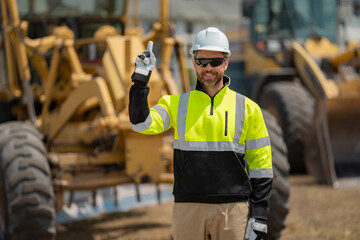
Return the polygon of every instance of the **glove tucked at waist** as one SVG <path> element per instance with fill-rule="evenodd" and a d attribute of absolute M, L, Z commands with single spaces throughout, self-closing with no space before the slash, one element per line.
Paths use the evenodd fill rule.
<path fill-rule="evenodd" d="M 248 221 L 245 235 L 245 239 L 254 240 L 265 240 L 266 238 L 267 229 L 267 225 L 263 223 L 257 222 L 255 218 L 250 218 Z"/>
<path fill-rule="evenodd" d="M 151 41 L 150 40 L 147 47 L 147 51 L 138 56 L 135 61 L 135 66 L 136 64 L 135 70 L 131 77 L 133 82 L 143 84 L 141 85 L 146 85 L 149 81 L 151 73 L 154 68 L 156 63 L 156 59 L 154 54 L 152 51 L 153 46 L 153 42 Z"/>

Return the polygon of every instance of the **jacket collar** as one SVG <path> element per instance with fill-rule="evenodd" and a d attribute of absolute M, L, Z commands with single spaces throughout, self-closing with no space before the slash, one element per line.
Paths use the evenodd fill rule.
<path fill-rule="evenodd" d="M 228 88 L 228 87 L 230 84 L 230 78 L 226 75 L 224 75 L 223 80 L 224 85 L 222 89 L 218 90 L 220 91 L 216 93 L 215 96 L 218 95 L 219 92 L 225 92 Z M 196 85 L 195 90 L 200 91 L 201 91 L 207 94 L 202 87 L 198 79 L 196 79 Z"/>

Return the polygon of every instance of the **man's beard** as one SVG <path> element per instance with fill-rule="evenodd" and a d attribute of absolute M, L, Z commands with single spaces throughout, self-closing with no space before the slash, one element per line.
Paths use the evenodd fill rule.
<path fill-rule="evenodd" d="M 223 74 L 219 75 L 218 73 L 210 71 L 205 72 L 201 73 L 203 74 L 197 73 L 197 77 L 200 82 L 206 87 L 212 87 L 218 84 L 223 78 Z M 210 73 L 215 74 L 215 78 L 212 80 L 206 80 L 207 77 L 205 75 L 206 73 Z"/>

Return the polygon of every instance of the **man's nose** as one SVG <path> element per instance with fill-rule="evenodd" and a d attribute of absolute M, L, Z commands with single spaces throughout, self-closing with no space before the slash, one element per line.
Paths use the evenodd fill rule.
<path fill-rule="evenodd" d="M 209 62 L 205 67 L 205 69 L 210 70 L 213 68 Z"/>

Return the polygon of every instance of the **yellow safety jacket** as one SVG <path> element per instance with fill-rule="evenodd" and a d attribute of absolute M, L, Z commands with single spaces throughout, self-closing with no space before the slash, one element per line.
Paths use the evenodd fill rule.
<path fill-rule="evenodd" d="M 170 128 L 174 128 L 174 186 L 173 191 L 175 202 L 225 203 L 251 200 L 250 213 L 252 217 L 266 220 L 268 213 L 268 202 L 270 197 L 272 180 L 273 176 L 270 141 L 261 110 L 257 104 L 248 98 L 228 88 L 230 79 L 224 75 L 224 86 L 214 97 L 210 97 L 201 87 L 198 82 L 195 90 L 179 95 L 164 95 L 155 106 L 148 110 L 146 101 L 142 98 L 147 96 L 145 89 L 138 89 L 133 86 L 130 92 L 130 101 L 129 110 L 131 123 L 133 130 L 145 134 L 159 134 Z"/>

